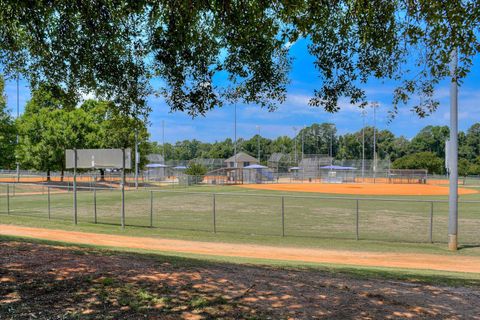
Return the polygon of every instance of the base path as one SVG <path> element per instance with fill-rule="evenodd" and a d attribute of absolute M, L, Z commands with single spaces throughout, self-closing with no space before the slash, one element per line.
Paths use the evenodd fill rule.
<path fill-rule="evenodd" d="M 253 189 L 283 191 L 306 192 L 337 194 L 364 195 L 382 195 L 386 196 L 391 195 L 416 196 L 426 196 L 449 195 L 449 188 L 445 186 L 422 184 L 386 184 L 381 183 L 375 184 L 360 183 L 340 184 L 318 183 L 282 183 L 274 184 L 253 184 L 239 185 L 238 187 Z M 475 194 L 479 191 L 465 188 L 459 188 L 458 195 Z"/>
<path fill-rule="evenodd" d="M 290 261 L 377 267 L 387 267 L 458 272 L 480 273 L 480 257 L 476 257 L 452 255 L 443 255 L 421 254 L 348 251 L 268 246 L 243 244 L 217 243 L 141 237 L 134 237 L 80 232 L 48 229 L 24 227 L 9 225 L 0 225 L 0 234 L 4 235 L 28 237 L 40 239 L 90 245 L 120 247 L 132 249 L 138 249 L 177 253 L 198 254 L 216 256 L 249 258 Z"/>

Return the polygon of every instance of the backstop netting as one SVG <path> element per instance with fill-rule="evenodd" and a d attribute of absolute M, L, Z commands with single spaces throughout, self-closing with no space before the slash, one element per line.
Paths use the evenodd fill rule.
<path fill-rule="evenodd" d="M 416 183 L 425 184 L 427 181 L 428 170 L 424 169 L 390 169 L 388 172 L 388 182 L 391 183 L 398 183 L 396 184 L 407 183 L 407 184 Z"/>

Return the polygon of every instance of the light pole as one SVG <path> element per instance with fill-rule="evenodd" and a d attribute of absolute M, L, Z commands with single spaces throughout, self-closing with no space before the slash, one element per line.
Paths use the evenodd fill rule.
<path fill-rule="evenodd" d="M 19 115 L 19 74 L 17 74 L 16 84 L 17 94 L 16 100 L 17 104 L 17 113 L 16 117 L 18 121 Z M 16 159 L 16 166 L 17 182 L 20 182 L 20 167 L 18 159 Z M 16 137 L 16 143 L 18 147 L 19 142 L 19 138 L 18 131 Z"/>
<path fill-rule="evenodd" d="M 330 151 L 331 165 L 333 165 L 333 143 L 334 135 L 334 131 L 333 129 L 334 125 L 332 122 L 330 125 L 331 134 L 330 139 Z"/>
<path fill-rule="evenodd" d="M 139 131 L 135 130 L 135 188 L 138 189 L 138 168 L 139 160 L 138 143 L 138 132 Z"/>
<path fill-rule="evenodd" d="M 363 122 L 362 133 L 362 182 L 364 182 L 365 163 L 365 121 L 366 113 L 367 113 L 365 109 L 363 109 L 361 113 L 362 113 Z"/>
<path fill-rule="evenodd" d="M 295 165 L 296 167 L 298 163 L 297 162 L 297 128 L 295 127 L 293 127 L 294 133 L 295 131 L 294 142 L 294 149 L 295 161 Z"/>
<path fill-rule="evenodd" d="M 164 161 L 164 164 L 166 164 L 166 157 L 165 140 L 165 122 L 166 121 L 162 120 L 162 149 Z"/>
<path fill-rule="evenodd" d="M 303 162 L 304 156 L 304 133 L 306 129 L 306 127 L 304 124 L 302 131 L 301 140 L 302 138 L 302 144 L 301 149 L 302 155 L 301 159 Z"/>
<path fill-rule="evenodd" d="M 237 106 L 235 102 L 234 107 L 234 166 L 236 169 L 237 165 Z"/>
<path fill-rule="evenodd" d="M 371 103 L 372 109 L 373 107 L 373 113 L 374 123 L 373 130 L 374 128 L 373 137 L 373 181 L 375 184 L 376 176 L 377 162 L 376 143 L 376 109 L 377 109 L 379 105 L 378 102 L 375 101 Z"/>
<path fill-rule="evenodd" d="M 457 240 L 458 232 L 458 90 L 457 75 L 458 53 L 456 48 L 451 53 L 451 66 L 450 103 L 450 128 L 449 167 L 450 171 L 449 182 L 449 214 L 448 237 L 448 246 L 450 250 L 457 250 L 458 246 L 458 238 Z"/>
<path fill-rule="evenodd" d="M 258 124 L 256 127 L 258 132 L 257 143 L 258 160 L 260 163 L 260 127 Z"/>

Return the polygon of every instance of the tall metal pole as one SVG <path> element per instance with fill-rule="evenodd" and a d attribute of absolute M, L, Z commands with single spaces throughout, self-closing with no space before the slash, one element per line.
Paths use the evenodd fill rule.
<path fill-rule="evenodd" d="M 77 150 L 78 149 L 74 148 L 74 166 L 73 183 L 74 201 L 74 224 L 76 225 L 78 221 L 77 218 L 77 182 L 76 178 L 77 164 Z"/>
<path fill-rule="evenodd" d="M 138 168 L 139 160 L 138 143 L 138 133 L 136 129 L 135 134 L 135 188 L 138 189 Z"/>
<path fill-rule="evenodd" d="M 295 131 L 294 140 L 294 150 L 295 162 L 295 166 L 299 165 L 298 164 L 297 159 L 297 128 L 295 127 L 293 127 L 294 133 Z"/>
<path fill-rule="evenodd" d="M 450 146 L 449 150 L 450 154 L 449 161 L 450 172 L 449 183 L 449 214 L 448 237 L 448 246 L 450 250 L 457 250 L 458 246 L 458 241 L 457 237 L 458 233 L 458 85 L 456 75 L 458 60 L 458 53 L 456 48 L 451 54 L 451 73 L 450 96 Z"/>
<path fill-rule="evenodd" d="M 304 156 L 304 133 L 306 129 L 306 128 L 305 124 L 303 127 L 301 139 L 302 139 L 302 144 L 301 149 L 302 155 L 301 159 L 303 162 Z"/>
<path fill-rule="evenodd" d="M 372 102 L 373 111 L 374 117 L 374 125 L 373 130 L 374 128 L 373 137 L 373 176 L 374 182 L 375 184 L 377 166 L 377 162 L 376 143 L 376 108 L 378 107 L 378 103 L 376 102 Z"/>
<path fill-rule="evenodd" d="M 162 120 L 162 149 L 163 155 L 162 155 L 164 159 L 164 163 L 166 163 L 166 154 L 165 150 L 166 152 L 165 145 L 165 122 L 166 121 Z"/>
<path fill-rule="evenodd" d="M 333 143 L 334 135 L 333 128 L 334 124 L 331 124 L 330 126 L 331 130 L 330 145 L 330 156 L 332 160 L 330 161 L 333 162 Z M 332 162 L 331 164 L 333 164 Z"/>
<path fill-rule="evenodd" d="M 257 126 L 258 134 L 257 142 L 258 152 L 258 160 L 260 163 L 260 126 L 257 125 L 256 128 Z"/>
<path fill-rule="evenodd" d="M 234 107 L 234 166 L 236 169 L 237 165 L 237 106 L 235 102 Z"/>
<path fill-rule="evenodd" d="M 362 181 L 364 181 L 365 163 L 365 122 L 366 110 L 362 110 L 363 123 L 362 132 Z"/>
<path fill-rule="evenodd" d="M 17 113 L 16 117 L 18 120 L 19 116 L 19 75 L 17 74 L 16 88 L 17 90 Z M 20 180 L 20 165 L 18 160 L 17 158 L 16 166 L 17 182 L 21 181 Z M 19 136 L 17 131 L 16 139 L 16 143 L 18 147 L 19 140 Z"/>
<path fill-rule="evenodd" d="M 121 185 L 121 198 L 122 203 L 121 204 L 121 226 L 123 230 L 125 227 L 125 169 L 126 165 L 125 160 L 125 148 L 122 148 L 122 166 Z"/>

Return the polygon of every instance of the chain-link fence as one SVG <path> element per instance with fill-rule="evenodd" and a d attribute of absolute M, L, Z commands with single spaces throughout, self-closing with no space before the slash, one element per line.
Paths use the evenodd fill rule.
<path fill-rule="evenodd" d="M 280 195 L 266 194 L 254 194 L 231 192 L 200 192 L 139 189 L 127 191 L 125 197 L 126 226 L 150 227 L 154 230 L 169 229 L 238 234 L 295 237 L 312 237 L 412 242 L 447 242 L 448 200 L 436 200 L 338 197 Z M 46 219 L 55 219 L 73 221 L 73 189 L 62 186 L 52 186 L 0 184 L 0 214 Z M 77 193 L 77 214 L 79 223 L 92 223 L 121 225 L 121 192 L 117 189 L 79 187 Z M 459 241 L 464 244 L 480 244 L 480 201 L 459 201 Z"/>

